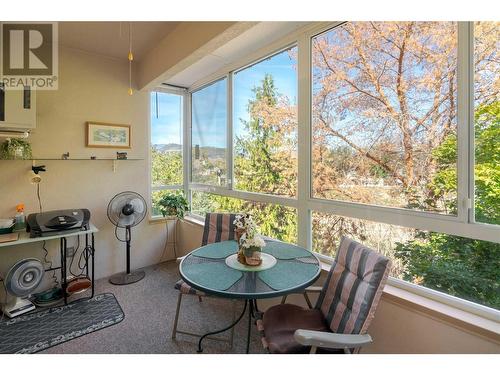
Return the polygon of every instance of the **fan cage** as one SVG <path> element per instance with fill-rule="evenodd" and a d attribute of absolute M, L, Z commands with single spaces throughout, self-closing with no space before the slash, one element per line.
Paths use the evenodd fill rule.
<path fill-rule="evenodd" d="M 146 217 L 147 211 L 147 205 L 145 199 L 138 193 L 130 191 L 126 191 L 117 194 L 111 199 L 108 205 L 107 210 L 107 214 L 108 218 L 116 227 L 125 228 L 128 226 L 132 227 L 138 225 Z M 128 216 L 123 216 L 122 211 L 123 207 L 128 203 L 132 202 L 135 199 L 140 200 L 144 208 L 142 212 L 134 212 L 131 216 L 133 215 L 134 219 L 132 223 L 127 225 L 120 223 L 120 219 Z"/>

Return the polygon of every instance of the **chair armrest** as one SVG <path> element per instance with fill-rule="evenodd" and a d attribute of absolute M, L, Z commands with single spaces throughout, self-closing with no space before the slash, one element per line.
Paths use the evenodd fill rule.
<path fill-rule="evenodd" d="M 310 286 L 305 289 L 305 292 L 310 293 L 320 293 L 322 291 L 323 287 L 324 286 Z"/>
<path fill-rule="evenodd" d="M 180 262 L 188 255 L 184 255 L 184 256 L 176 258 L 176 263 L 179 264 L 180 264 Z"/>
<path fill-rule="evenodd" d="M 320 347 L 334 349 L 357 348 L 372 342 L 371 336 L 367 334 L 362 335 L 358 334 L 339 334 L 327 332 L 299 329 L 294 332 L 294 337 L 297 342 L 305 346 Z"/>

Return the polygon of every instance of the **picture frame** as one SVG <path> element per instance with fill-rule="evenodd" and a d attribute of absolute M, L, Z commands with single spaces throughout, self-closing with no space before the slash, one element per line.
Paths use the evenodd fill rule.
<path fill-rule="evenodd" d="M 88 121 L 86 124 L 86 147 L 99 148 L 131 149 L 131 126 L 129 125 L 108 123 L 92 121 Z"/>

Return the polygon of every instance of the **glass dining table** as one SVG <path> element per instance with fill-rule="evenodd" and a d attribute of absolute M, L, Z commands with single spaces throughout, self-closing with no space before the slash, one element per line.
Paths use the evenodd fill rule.
<path fill-rule="evenodd" d="M 246 348 L 248 354 L 249 348 L 252 319 L 258 311 L 257 299 L 278 297 L 302 290 L 314 283 L 320 277 L 321 267 L 318 258 L 311 252 L 301 247 L 280 241 L 266 240 L 266 246 L 262 248 L 263 263 L 259 266 L 253 267 L 242 265 L 235 260 L 238 249 L 237 241 L 226 241 L 209 244 L 194 250 L 181 261 L 179 268 L 182 279 L 192 287 L 211 295 L 229 299 L 240 299 L 245 301 L 243 309 L 238 318 L 228 326 L 222 329 L 207 333 L 200 337 L 198 345 L 198 352 L 202 352 L 202 342 L 208 336 L 220 333 L 230 329 L 241 321 L 248 310 L 248 324 Z"/>

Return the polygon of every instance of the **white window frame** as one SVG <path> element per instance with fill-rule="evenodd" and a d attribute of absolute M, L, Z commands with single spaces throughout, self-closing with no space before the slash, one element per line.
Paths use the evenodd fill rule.
<path fill-rule="evenodd" d="M 474 90 L 473 73 L 473 22 L 458 22 L 457 73 L 457 134 L 458 138 L 457 163 L 457 202 L 458 212 L 457 216 L 408 209 L 317 198 L 312 198 L 312 107 L 312 74 L 311 57 L 313 37 L 340 25 L 345 22 L 325 22 L 310 24 L 218 71 L 192 85 L 185 100 L 187 125 L 185 131 L 184 153 L 185 169 L 184 189 L 190 202 L 192 190 L 252 201 L 281 205 L 297 209 L 297 243 L 312 251 L 312 231 L 311 218 L 314 211 L 430 231 L 493 242 L 500 243 L 500 226 L 475 222 L 473 207 L 474 197 L 474 112 L 473 94 Z M 233 190 L 233 121 L 232 110 L 233 74 L 287 49 L 295 45 L 298 49 L 297 73 L 298 81 L 298 182 L 296 198 L 284 197 L 267 194 Z M 227 186 L 215 186 L 191 182 L 191 115 L 190 102 L 192 93 L 226 77 L 227 86 L 227 143 L 226 164 Z M 491 308 L 408 282 L 390 277 L 389 284 L 408 291 L 492 320 L 500 321 L 499 311 Z M 332 263 L 332 258 L 319 254 L 319 258 L 326 263 Z"/>
<path fill-rule="evenodd" d="M 232 103 L 228 94 L 229 90 L 228 84 L 230 80 L 228 74 L 225 75 L 211 81 L 205 83 L 194 88 L 188 88 L 187 94 L 189 97 L 189 107 L 185 109 L 189 112 L 188 133 L 189 131 L 189 158 L 188 179 L 187 184 L 189 188 L 198 186 L 202 189 L 204 188 L 208 189 L 212 188 L 225 190 L 230 184 L 230 179 L 229 166 L 232 166 L 232 158 L 232 153 L 229 149 L 229 128 L 228 124 L 229 116 L 230 108 L 232 108 Z M 225 186 L 216 185 L 194 182 L 192 180 L 192 95 L 201 90 L 225 79 L 226 79 L 226 122 L 226 182 Z M 189 194 L 189 203 L 191 203 L 191 194 Z M 232 177 L 232 167 L 231 168 L 231 179 Z"/>
<path fill-rule="evenodd" d="M 257 194 L 256 198 L 267 199 L 263 196 L 275 197 L 279 199 L 283 198 L 285 199 L 281 201 L 286 203 L 281 205 L 292 207 L 296 207 L 297 203 L 295 202 L 298 198 L 298 192 L 296 197 L 279 196 L 266 193 L 262 193 L 250 192 L 233 188 L 234 178 L 234 153 L 233 140 L 234 142 L 233 133 L 234 130 L 233 123 L 232 109 L 233 105 L 233 93 L 234 87 L 233 83 L 234 75 L 240 72 L 288 50 L 297 47 L 298 51 L 298 43 L 294 41 L 264 56 L 228 73 L 228 79 L 231 83 L 230 92 L 228 89 L 228 108 L 231 107 L 231 117 L 227 119 L 230 124 L 228 134 L 228 143 L 230 135 L 231 148 L 232 152 L 231 158 L 231 185 L 227 187 L 231 189 L 235 192 L 241 193 L 248 198 L 252 196 L 252 194 Z M 298 91 L 298 70 L 297 72 L 297 93 Z M 298 126 L 297 128 L 297 140 L 298 138 Z M 298 184 L 298 176 L 297 178 L 297 186 Z M 271 204 L 275 202 L 267 202 Z"/>
<path fill-rule="evenodd" d="M 148 164 L 148 194 L 149 216 L 149 220 L 155 220 L 161 218 L 161 215 L 153 215 L 152 193 L 156 191 L 179 190 L 183 190 L 186 196 L 187 190 L 185 165 L 185 146 L 186 140 L 185 136 L 186 122 L 186 110 L 189 103 L 187 103 L 187 89 L 180 88 L 162 85 L 148 92 L 149 98 L 148 102 L 149 106 L 148 117 L 147 124 L 148 122 L 148 129 L 147 133 L 148 139 L 148 156 L 147 160 Z M 180 184 L 153 186 L 152 177 L 152 160 L 151 143 L 152 125 L 150 107 L 151 109 L 151 93 L 158 92 L 182 96 L 182 123 L 181 125 L 182 141 L 183 171 L 183 183 Z"/>

